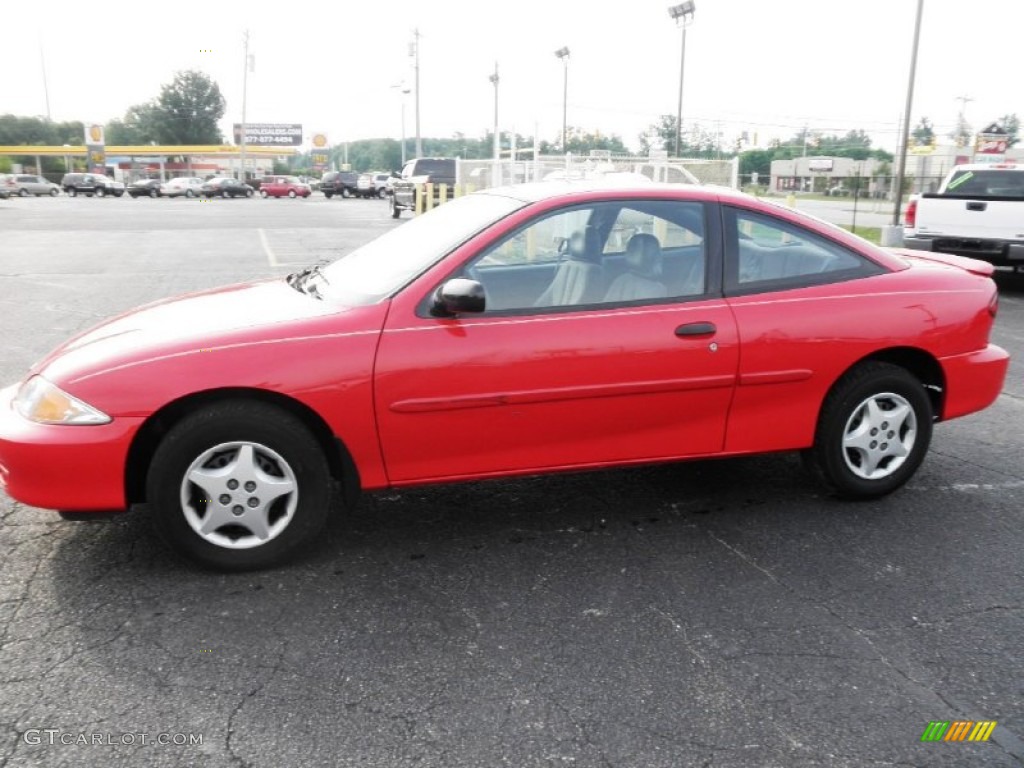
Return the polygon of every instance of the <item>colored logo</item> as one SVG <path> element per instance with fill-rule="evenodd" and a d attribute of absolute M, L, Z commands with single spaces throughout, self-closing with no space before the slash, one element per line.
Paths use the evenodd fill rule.
<path fill-rule="evenodd" d="M 923 742 L 952 741 L 961 742 L 966 741 L 979 742 L 988 741 L 998 721 L 930 721 L 919 740 Z"/>
<path fill-rule="evenodd" d="M 104 135 L 104 130 L 102 125 L 95 124 L 90 126 L 89 127 L 88 132 L 89 140 L 93 143 L 103 143 Z"/>
<path fill-rule="evenodd" d="M 318 148 L 322 148 L 326 146 L 328 142 L 326 134 L 320 133 L 315 133 L 312 138 L 312 143 L 314 147 Z"/>

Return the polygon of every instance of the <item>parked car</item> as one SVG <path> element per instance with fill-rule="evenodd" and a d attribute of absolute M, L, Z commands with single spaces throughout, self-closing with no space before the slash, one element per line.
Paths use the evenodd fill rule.
<path fill-rule="evenodd" d="M 20 196 L 26 197 L 31 195 L 38 196 L 46 195 L 57 196 L 61 190 L 60 186 L 39 175 L 14 174 L 12 178 Z"/>
<path fill-rule="evenodd" d="M 393 183 L 390 211 L 393 218 L 399 218 L 402 210 L 416 210 L 416 189 L 430 182 L 433 186 L 434 203 L 440 200 L 441 184 L 447 185 L 449 197 L 456 180 L 456 161 L 452 158 L 417 158 L 407 162 L 402 170 L 400 179 Z"/>
<path fill-rule="evenodd" d="M 341 171 L 339 172 L 331 172 L 325 173 L 320 182 L 320 189 L 328 199 L 336 195 L 342 197 L 350 197 L 358 194 L 358 185 L 359 173 L 348 171 Z"/>
<path fill-rule="evenodd" d="M 12 176 L 8 174 L 0 174 L 0 199 L 8 199 L 13 195 L 17 194 L 18 190 Z"/>
<path fill-rule="evenodd" d="M 163 183 L 160 179 L 140 179 L 127 186 L 127 194 L 133 198 L 144 196 L 156 198 L 162 195 L 160 189 Z"/>
<path fill-rule="evenodd" d="M 269 182 L 265 181 L 260 188 L 260 195 L 265 198 L 270 197 L 309 197 L 311 193 L 309 186 L 301 182 L 295 176 L 276 176 Z"/>
<path fill-rule="evenodd" d="M 813 217 L 717 187 L 654 184 L 625 186 L 581 183 L 522 184 L 466 195 L 390 231 L 328 265 L 152 304 L 99 325 L 62 345 L 0 395 L 0 481 L 15 500 L 80 518 L 145 502 L 159 531 L 180 552 L 208 566 L 234 570 L 267 566 L 314 545 L 335 498 L 351 501 L 359 490 L 778 451 L 801 451 L 824 487 L 845 498 L 873 498 L 895 491 L 914 475 L 928 450 L 934 424 L 986 408 L 1004 384 L 1010 356 L 989 341 L 999 304 L 992 264 L 939 253 L 885 250 Z"/>
<path fill-rule="evenodd" d="M 999 163 L 995 164 L 967 164 L 955 166 L 941 184 L 937 193 L 928 193 L 910 198 L 905 214 L 903 243 L 908 247 L 928 251 L 939 251 L 985 260 L 995 265 L 1013 267 L 1017 273 L 1024 273 L 1024 237 L 1021 233 L 1021 220 L 1024 215 L 1024 163 Z"/>
<path fill-rule="evenodd" d="M 232 177 L 215 177 L 210 179 L 201 185 L 199 193 L 205 197 L 253 197 L 253 188 L 247 184 Z"/>
<path fill-rule="evenodd" d="M 161 196 L 173 197 L 182 196 L 190 198 L 197 196 L 204 181 L 200 178 L 196 177 L 178 177 L 167 182 L 161 185 L 160 190 Z"/>
<path fill-rule="evenodd" d="M 103 197 L 109 195 L 121 198 L 125 193 L 125 185 L 102 174 L 84 173 L 74 172 L 65 174 L 62 179 L 61 187 L 68 195 L 74 197 L 80 194 L 89 196 Z"/>
<path fill-rule="evenodd" d="M 388 193 L 388 184 L 389 174 L 383 173 L 364 173 L 359 176 L 357 183 L 357 192 L 360 197 L 364 197 L 385 198 Z"/>

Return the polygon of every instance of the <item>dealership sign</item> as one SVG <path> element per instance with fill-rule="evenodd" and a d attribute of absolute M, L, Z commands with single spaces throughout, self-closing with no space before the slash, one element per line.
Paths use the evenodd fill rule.
<path fill-rule="evenodd" d="M 247 123 L 245 127 L 245 144 L 253 145 L 300 146 L 303 141 L 302 124 L 277 124 Z M 235 142 L 240 144 L 242 140 L 241 131 L 241 124 L 237 123 L 233 125 Z"/>

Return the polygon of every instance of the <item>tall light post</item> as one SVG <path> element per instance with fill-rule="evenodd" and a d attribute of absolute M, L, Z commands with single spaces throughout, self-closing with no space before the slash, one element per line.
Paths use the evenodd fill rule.
<path fill-rule="evenodd" d="M 242 97 L 242 109 L 239 141 L 240 145 L 240 181 L 246 182 L 246 118 L 247 96 L 247 79 L 248 73 L 254 69 L 254 56 L 249 55 L 249 31 L 245 30 L 243 38 L 244 42 L 243 96 Z"/>
<path fill-rule="evenodd" d="M 901 144 L 899 148 L 899 159 L 894 194 L 894 207 L 892 225 L 896 228 L 900 223 L 900 218 L 902 199 L 902 192 L 911 119 L 911 115 L 921 23 L 923 11 L 923 0 L 918 0 L 911 60 L 902 130 Z"/>
<path fill-rule="evenodd" d="M 674 154 L 678 157 L 680 153 L 682 126 L 683 89 L 685 66 L 686 34 L 687 27 L 692 23 L 695 12 L 695 0 L 686 0 L 685 2 L 669 7 L 668 11 L 670 16 L 681 29 L 681 48 L 677 116 Z"/>
<path fill-rule="evenodd" d="M 414 37 L 413 41 L 410 45 L 409 55 L 414 58 L 415 88 L 415 128 L 416 134 L 415 143 L 416 157 L 423 157 L 420 123 L 420 51 L 419 40 L 421 36 L 417 28 L 413 32 Z"/>
<path fill-rule="evenodd" d="M 406 121 L 406 97 L 410 92 L 410 88 L 403 82 L 390 87 L 400 89 L 401 97 L 401 161 L 403 168 L 407 160 L 406 148 L 406 135 L 405 131 Z"/>
<path fill-rule="evenodd" d="M 555 56 L 562 61 L 564 70 L 563 85 L 563 109 L 562 132 L 562 150 L 565 154 L 567 141 L 567 86 L 568 62 L 570 55 L 570 51 L 568 47 L 562 47 L 554 52 Z"/>
<path fill-rule="evenodd" d="M 494 123 L 493 146 L 493 155 L 495 162 L 500 159 L 499 121 L 498 98 L 499 79 L 498 64 L 495 61 L 495 66 L 494 73 L 488 77 L 494 88 Z"/>
<path fill-rule="evenodd" d="M 493 165 L 491 177 L 491 185 L 496 186 L 500 184 L 499 178 L 500 170 L 500 151 L 498 97 L 499 81 L 498 63 L 495 61 L 495 66 L 494 73 L 488 77 L 494 88 L 494 117 L 493 140 Z"/>

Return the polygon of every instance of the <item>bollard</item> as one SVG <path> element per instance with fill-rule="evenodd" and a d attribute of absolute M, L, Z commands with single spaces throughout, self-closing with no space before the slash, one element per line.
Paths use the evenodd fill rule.
<path fill-rule="evenodd" d="M 434 184 L 428 181 L 425 185 L 425 195 L 426 199 L 425 204 L 425 209 L 428 211 L 432 210 L 434 206 Z"/>
<path fill-rule="evenodd" d="M 423 188 L 423 184 L 417 184 L 415 188 L 415 199 L 416 201 L 415 210 L 416 215 L 422 214 L 424 209 Z"/>
<path fill-rule="evenodd" d="M 794 208 L 796 207 L 796 196 L 791 193 L 786 196 L 785 202 L 787 207 Z"/>
<path fill-rule="evenodd" d="M 439 204 L 443 204 L 447 202 L 448 196 L 448 185 L 445 183 L 441 183 L 439 186 Z"/>

